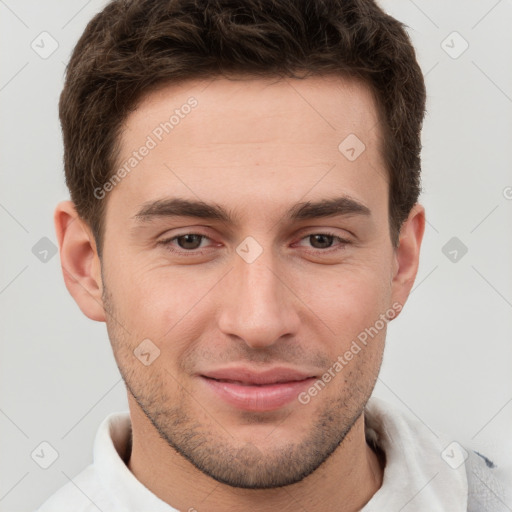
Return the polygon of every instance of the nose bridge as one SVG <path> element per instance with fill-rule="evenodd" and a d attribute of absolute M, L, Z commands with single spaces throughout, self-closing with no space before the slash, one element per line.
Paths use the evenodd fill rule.
<path fill-rule="evenodd" d="M 298 319 L 292 292 L 285 285 L 282 278 L 279 274 L 279 262 L 270 249 L 264 250 L 254 259 L 245 255 L 252 253 L 253 258 L 255 247 L 245 246 L 241 243 L 238 248 L 234 260 L 234 267 L 224 288 L 219 321 L 219 327 L 226 334 L 234 335 L 242 339 L 245 343 L 254 348 L 263 348 L 274 343 L 284 335 L 295 333 L 298 325 Z M 242 251 L 249 247 L 247 253 Z"/>

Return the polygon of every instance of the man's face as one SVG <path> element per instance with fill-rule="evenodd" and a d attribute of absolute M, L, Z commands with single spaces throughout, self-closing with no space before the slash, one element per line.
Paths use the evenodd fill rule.
<path fill-rule="evenodd" d="M 120 167 L 138 152 L 137 163 L 108 195 L 102 268 L 107 325 L 117 363 L 131 394 L 165 441 L 205 473 L 222 482 L 241 487 L 271 487 L 294 483 L 316 469 L 336 448 L 359 417 L 373 389 L 381 363 L 386 327 L 376 322 L 390 309 L 394 299 L 392 281 L 397 262 L 388 231 L 388 181 L 381 154 L 376 109 L 370 92 L 361 85 L 338 78 L 311 78 L 304 80 L 219 80 L 168 86 L 148 96 L 127 119 L 121 141 Z M 176 216 L 176 204 L 165 204 L 174 199 L 205 203 L 224 212 L 214 217 L 206 210 L 185 216 L 186 204 Z M 346 198 L 336 211 L 306 209 L 305 204 Z M 370 326 L 374 330 L 357 352 L 352 343 Z M 309 389 L 330 369 L 331 378 L 314 392 Z M 161 127 L 178 109 L 171 128 Z M 351 349 L 353 358 L 343 357 Z"/>

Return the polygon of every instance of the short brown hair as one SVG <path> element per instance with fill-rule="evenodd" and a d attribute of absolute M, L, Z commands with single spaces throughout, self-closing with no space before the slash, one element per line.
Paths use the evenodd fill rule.
<path fill-rule="evenodd" d="M 123 122 L 145 94 L 167 83 L 232 74 L 301 78 L 313 75 L 332 74 L 360 79 L 369 85 L 378 105 L 381 130 L 384 142 L 382 150 L 389 178 L 389 220 L 392 243 L 397 246 L 400 229 L 418 198 L 420 191 L 420 135 L 425 109 L 426 94 L 423 76 L 404 25 L 386 13 L 372 0 L 114 0 L 90 21 L 74 50 L 67 68 L 65 85 L 60 97 L 59 111 L 63 134 L 66 182 L 79 216 L 90 225 L 101 256 L 105 201 L 97 198 L 94 191 L 105 184 L 115 171 Z"/>

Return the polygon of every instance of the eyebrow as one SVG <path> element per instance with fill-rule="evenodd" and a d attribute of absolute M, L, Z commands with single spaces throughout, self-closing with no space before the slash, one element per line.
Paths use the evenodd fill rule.
<path fill-rule="evenodd" d="M 206 203 L 202 201 L 189 200 L 178 198 L 170 198 L 158 200 L 144 204 L 133 218 L 139 223 L 146 223 L 158 218 L 181 217 L 192 217 L 220 221 L 226 223 L 236 223 L 237 217 L 218 205 Z M 367 206 L 348 196 L 342 196 L 335 198 L 297 203 L 285 214 L 284 219 L 289 221 L 306 220 L 335 216 L 349 216 L 356 215 L 371 216 L 371 211 Z"/>

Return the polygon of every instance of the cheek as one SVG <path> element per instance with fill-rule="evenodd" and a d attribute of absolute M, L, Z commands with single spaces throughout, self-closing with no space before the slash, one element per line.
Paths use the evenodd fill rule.
<path fill-rule="evenodd" d="M 201 330 L 201 311 L 205 296 L 218 280 L 218 277 L 204 273 L 199 275 L 190 271 L 164 270 L 154 271 L 134 272 L 128 277 L 116 275 L 117 285 L 113 292 L 117 311 L 121 321 L 125 324 L 132 340 L 150 338 L 164 350 L 168 350 L 166 340 L 173 339 L 173 345 L 169 350 L 179 350 L 180 340 L 186 340 Z M 109 287 L 113 288 L 114 284 L 109 282 Z"/>
<path fill-rule="evenodd" d="M 382 274 L 367 268 L 340 268 L 337 271 L 314 280 L 314 286 L 308 281 L 304 282 L 302 294 L 308 299 L 304 301 L 315 314 L 327 324 L 336 335 L 337 339 L 346 341 L 351 339 L 364 329 L 374 324 L 381 314 L 387 311 L 391 295 L 391 288 Z"/>

